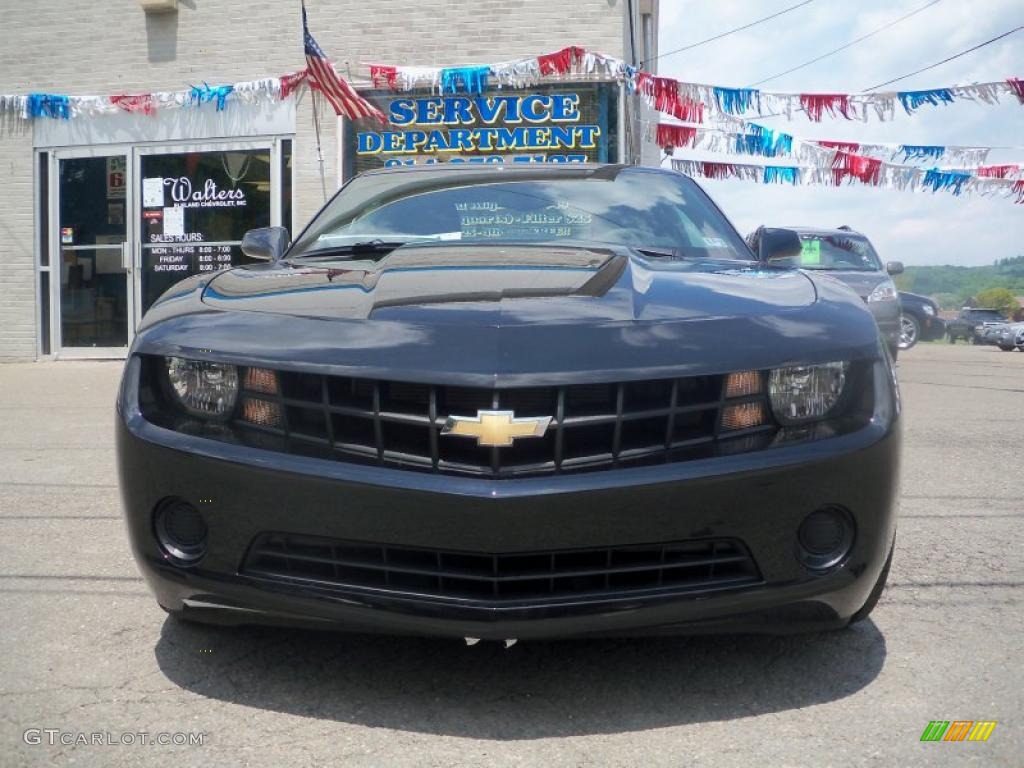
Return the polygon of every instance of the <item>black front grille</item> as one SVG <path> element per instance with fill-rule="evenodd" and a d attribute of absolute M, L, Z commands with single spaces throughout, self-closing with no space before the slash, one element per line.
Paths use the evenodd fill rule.
<path fill-rule="evenodd" d="M 732 539 L 679 541 L 669 543 L 522 553 L 488 554 L 391 546 L 276 533 L 259 535 L 252 545 L 242 568 L 242 574 L 326 588 L 368 589 L 393 595 L 417 596 L 445 600 L 508 604 L 566 600 L 594 601 L 641 594 L 676 593 L 745 586 L 760 582 L 760 575 L 744 544 Z"/>
<path fill-rule="evenodd" d="M 298 372 L 278 372 L 279 395 L 243 391 L 240 414 L 233 424 L 258 445 L 297 454 L 435 472 L 493 477 L 507 477 L 570 472 L 688 460 L 766 447 L 774 433 L 774 425 L 719 434 L 724 376 L 717 375 L 645 381 L 499 389 L 448 386 L 332 376 Z M 514 411 L 516 417 L 551 417 L 545 436 L 517 439 L 511 447 L 479 447 L 474 439 L 441 433 L 448 416 L 476 417 L 480 410 Z M 259 427 L 241 418 L 247 398 L 277 402 L 281 416 L 278 425 Z M 728 401 L 757 401 L 766 404 L 763 394 Z"/>

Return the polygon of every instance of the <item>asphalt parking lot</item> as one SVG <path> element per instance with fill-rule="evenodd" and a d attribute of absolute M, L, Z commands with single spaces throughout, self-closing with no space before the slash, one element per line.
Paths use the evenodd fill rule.
<path fill-rule="evenodd" d="M 340 635 L 272 629 L 220 629 L 176 624 L 158 608 L 135 570 L 121 519 L 113 453 L 113 407 L 119 363 L 68 362 L 0 366 L 0 721 L 0 765 L 174 766 L 451 765 L 1020 765 L 1024 747 L 1024 615 L 1024 354 L 964 345 L 924 344 L 902 356 L 899 367 L 905 408 L 902 506 L 895 560 L 888 587 L 871 620 L 845 632 L 781 638 L 748 637 L 587 641 L 465 647 L 461 642 Z M 204 733 L 203 746 L 99 745 L 26 744 L 26 729 L 56 729 L 65 733 Z M 993 720 L 999 723 L 986 743 L 923 743 L 918 740 L 930 720 Z"/>

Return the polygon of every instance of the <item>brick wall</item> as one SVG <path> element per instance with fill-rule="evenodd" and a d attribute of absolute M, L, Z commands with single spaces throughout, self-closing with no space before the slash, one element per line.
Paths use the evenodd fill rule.
<path fill-rule="evenodd" d="M 0 47 L 0 93 L 43 91 L 77 94 L 108 94 L 180 89 L 203 80 L 213 84 L 281 74 L 304 67 L 297 0 L 180 0 L 177 14 L 146 15 L 135 0 L 3 0 L 4 45 Z M 360 62 L 435 65 L 490 62 L 544 52 L 572 43 L 628 58 L 625 0 L 425 0 L 413 4 L 386 0 L 307 0 L 313 33 L 341 71 L 358 80 Z M 0 359 L 31 359 L 36 356 L 37 316 L 35 294 L 31 133 L 16 124 L 0 124 L 0 167 L 5 178 L 0 186 Z M 324 196 L 314 134 L 310 95 L 305 93 L 297 111 L 294 148 L 296 223 L 300 227 L 322 203 Z M 321 124 L 327 194 L 335 189 L 337 145 L 334 114 L 325 114 Z"/>

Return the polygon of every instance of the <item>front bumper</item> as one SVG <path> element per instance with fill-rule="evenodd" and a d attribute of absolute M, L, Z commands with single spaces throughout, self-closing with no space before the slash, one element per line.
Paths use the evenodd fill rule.
<path fill-rule="evenodd" d="M 921 323 L 921 335 L 920 340 L 925 341 L 930 341 L 942 338 L 945 334 L 945 323 L 942 317 L 923 315 Z"/>
<path fill-rule="evenodd" d="M 898 419 L 876 419 L 858 432 L 822 441 L 740 455 L 661 466 L 552 477 L 496 481 L 425 474 L 284 455 L 191 437 L 145 422 L 136 403 L 138 365 L 128 361 L 116 429 L 123 503 L 134 555 L 158 602 L 169 610 L 228 623 L 288 623 L 357 631 L 504 639 L 611 634 L 737 630 L 789 631 L 843 626 L 865 602 L 882 569 L 893 538 L 899 442 Z M 240 570 L 255 536 L 271 531 L 348 540 L 480 553 L 513 553 L 715 538 L 737 539 L 747 546 L 762 578 L 740 588 L 696 590 L 652 596 L 615 595 L 578 604 L 500 604 L 480 600 L 458 603 L 349 588 L 317 588 L 245 575 Z M 824 575 L 805 570 L 796 559 L 796 527 L 809 512 L 827 505 L 843 506 L 856 521 L 856 537 L 849 557 Z M 194 568 L 177 567 L 162 553 L 153 533 L 152 510 L 166 497 L 183 498 L 202 510 L 209 527 L 209 550 Z"/>
<path fill-rule="evenodd" d="M 882 336 L 891 349 L 895 349 L 898 345 L 900 339 L 901 325 L 901 312 L 898 301 L 879 301 L 867 303 Z"/>

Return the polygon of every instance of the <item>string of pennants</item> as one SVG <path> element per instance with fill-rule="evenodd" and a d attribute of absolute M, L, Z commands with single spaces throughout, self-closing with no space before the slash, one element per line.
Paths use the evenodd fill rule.
<path fill-rule="evenodd" d="M 1014 77 L 1004 80 L 911 91 L 878 91 L 866 93 L 807 93 L 768 91 L 752 88 L 734 88 L 680 81 L 639 70 L 614 57 L 571 46 L 554 53 L 487 65 L 450 68 L 397 66 L 367 63 L 373 87 L 402 91 L 429 87 L 443 93 L 481 93 L 493 87 L 524 87 L 542 82 L 545 76 L 604 76 L 624 81 L 657 110 L 686 121 L 702 123 L 706 112 L 736 116 L 784 115 L 789 120 L 799 111 L 816 123 L 827 117 L 867 120 L 871 115 L 882 121 L 894 118 L 898 106 L 910 115 L 923 106 L 936 106 L 964 100 L 985 104 L 998 104 L 1003 97 L 1014 96 L 1024 105 L 1024 80 Z"/>
<path fill-rule="evenodd" d="M 872 159 L 840 153 L 838 163 L 833 168 L 749 164 L 672 158 L 672 167 L 683 174 L 711 179 L 738 179 L 757 183 L 799 186 L 837 186 L 860 183 L 872 186 L 909 191 L 949 191 L 955 196 L 970 194 L 1008 198 L 1019 204 L 1024 204 L 1024 179 L 998 178 L 983 178 L 968 172 L 892 165 L 881 161 L 865 162 Z"/>
<path fill-rule="evenodd" d="M 827 117 L 866 120 L 872 115 L 881 121 L 891 119 L 899 106 L 910 115 L 923 106 L 937 106 L 965 100 L 981 104 L 997 104 L 1005 97 L 1014 97 L 1024 105 L 1024 80 L 1012 76 L 1005 80 L 911 91 L 881 91 L 865 93 L 794 93 L 693 83 L 657 76 L 636 68 L 615 57 L 571 45 L 556 52 L 486 65 L 453 67 L 411 67 L 369 63 L 369 86 L 397 91 L 428 88 L 444 93 L 480 94 L 491 88 L 522 88 L 547 81 L 572 78 L 611 79 L 623 82 L 656 110 L 688 122 L 702 123 L 706 115 L 747 116 L 781 115 L 789 119 L 800 112 L 816 123 Z M 56 93 L 33 93 L 25 95 L 0 95 L 0 113 L 15 114 L 27 119 L 45 117 L 61 119 L 116 113 L 122 111 L 154 114 L 157 110 L 214 104 L 219 111 L 232 100 L 251 102 L 286 98 L 307 82 L 305 69 L 285 76 L 211 86 L 205 83 L 177 91 L 101 96 L 73 96 Z"/>
<path fill-rule="evenodd" d="M 211 86 L 205 82 L 199 85 L 191 85 L 186 90 L 133 94 L 118 94 L 107 96 L 74 96 L 46 93 L 32 93 L 25 95 L 0 95 L 0 115 L 16 115 L 25 119 L 49 118 L 66 119 L 116 114 L 124 112 L 155 115 L 157 111 L 201 107 L 208 104 L 222 112 L 230 100 L 249 104 L 278 101 L 292 96 L 307 74 L 304 70 L 289 75 Z"/>
<path fill-rule="evenodd" d="M 991 148 L 929 145 L 866 144 L 824 140 L 808 141 L 746 121 L 747 116 L 783 116 L 790 121 L 798 111 L 814 122 L 839 117 L 849 120 L 891 119 L 899 106 L 909 115 L 924 106 L 937 106 L 965 100 L 981 104 L 996 104 L 1009 95 L 1024 106 L 1024 80 L 1012 76 L 1006 80 L 912 91 L 890 91 L 853 94 L 780 92 L 692 83 L 656 76 L 628 65 L 622 59 L 572 46 L 547 54 L 481 66 L 443 67 L 410 67 L 368 63 L 370 86 L 397 91 L 427 88 L 442 93 L 480 94 L 495 88 L 524 88 L 544 82 L 577 79 L 609 79 L 622 82 L 659 112 L 693 125 L 658 123 L 653 138 L 661 147 L 688 147 L 769 157 L 792 157 L 812 167 L 742 164 L 673 159 L 673 167 L 685 173 L 712 178 L 733 178 L 772 183 L 837 185 L 848 181 L 899 189 L 951 190 L 954 196 L 969 192 L 1010 197 L 1024 204 L 1024 180 L 1017 164 L 981 166 Z M 205 82 L 183 90 L 103 96 L 75 96 L 47 93 L 0 95 L 0 117 L 69 119 L 126 112 L 153 115 L 159 110 L 211 106 L 222 112 L 231 101 L 254 103 L 287 99 L 309 84 L 306 69 L 282 76 L 211 86 Z M 927 169 L 888 162 L 902 155 L 905 162 L 950 160 L 977 167 L 947 170 Z M 734 131 L 702 127 L 708 116 L 739 129 Z"/>
<path fill-rule="evenodd" d="M 881 162 L 901 161 L 905 164 L 916 161 L 934 162 L 948 161 L 966 166 L 955 170 L 990 178 L 1016 178 L 1024 172 L 1019 164 L 1004 164 L 982 165 L 993 147 L 980 147 L 890 144 L 863 144 L 855 142 L 823 140 L 806 140 L 752 123 L 744 123 L 744 130 L 734 131 L 711 127 L 663 123 L 656 123 L 651 138 L 667 152 L 677 148 L 703 149 L 710 152 L 745 155 L 755 155 L 769 158 L 787 157 L 822 168 L 833 168 L 840 157 L 857 156 Z"/>

